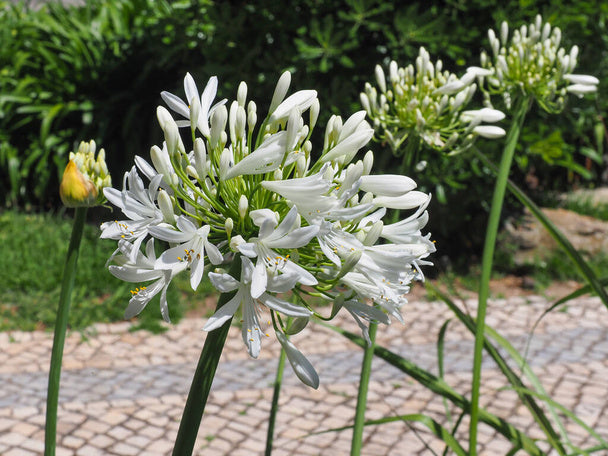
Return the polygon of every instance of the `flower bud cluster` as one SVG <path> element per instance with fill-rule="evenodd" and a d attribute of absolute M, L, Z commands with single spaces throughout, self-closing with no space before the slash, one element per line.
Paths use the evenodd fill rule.
<path fill-rule="evenodd" d="M 566 94 L 571 93 L 581 96 L 586 93 L 595 92 L 599 80 L 592 76 L 572 74 L 577 64 L 578 46 L 573 46 L 568 53 L 560 44 L 562 36 L 559 28 L 543 22 L 541 16 L 537 15 L 534 22 L 515 29 L 510 38 L 508 22 L 502 22 L 498 35 L 492 28 L 487 32 L 491 51 L 490 56 L 484 50 L 481 55 L 481 66 L 492 73 L 486 78 L 487 84 L 486 98 L 489 103 L 489 96 L 493 94 L 501 94 L 508 109 L 512 103 L 512 98 L 521 94 L 532 97 L 548 112 L 560 112 L 563 108 Z"/>
<path fill-rule="evenodd" d="M 95 158 L 96 146 L 95 142 L 92 139 L 89 143 L 81 142 L 76 153 L 70 151 L 68 165 L 66 166 L 60 187 L 60 196 L 65 206 L 70 207 L 90 207 L 103 204 L 105 200 L 102 191 L 105 187 L 110 187 L 112 184 L 110 175 L 105 160 L 105 152 L 102 148 Z"/>
<path fill-rule="evenodd" d="M 165 91 L 162 96 L 169 108 L 183 118 L 175 121 L 169 109 L 158 107 L 157 116 L 165 137 L 163 145 L 151 147 L 151 163 L 138 156 L 132 169 L 125 174 L 122 190 L 107 188 L 104 193 L 110 202 L 120 208 L 127 218 L 102 224 L 102 237 L 118 240 L 118 248 L 109 262 L 110 273 L 123 280 L 137 284 L 124 315 L 128 318 L 138 314 L 154 296 L 160 294 L 161 315 L 168 321 L 167 287 L 176 274 L 187 273 L 194 291 L 206 275 L 219 292 L 234 294 L 207 322 L 203 329 L 211 331 L 227 323 L 236 313 L 242 317 L 242 339 L 251 357 L 259 355 L 262 340 L 274 331 L 299 379 L 316 388 L 319 380 L 313 367 L 286 336 L 303 328 L 310 317 L 332 319 L 342 308 L 351 314 L 367 338 L 367 321 L 390 323 L 389 315 L 403 322 L 399 309 L 405 302 L 411 281 L 424 279 L 419 266 L 429 264 L 425 259 L 435 248 L 428 235 L 420 234 L 429 217 L 425 209 L 431 196 L 415 190 L 416 183 L 406 176 L 370 174 L 374 160 L 371 151 L 358 161 L 355 157 L 374 135 L 363 110 L 346 119 L 333 115 L 325 128 L 323 149 L 313 161 L 311 137 L 321 111 L 315 90 L 300 90 L 288 96 L 291 75 L 287 72 L 280 77 L 267 114 L 260 115 L 257 103 L 247 100 L 248 85 L 240 83 L 235 101 L 214 103 L 218 79 L 211 77 L 201 96 L 189 73 L 183 82 L 187 101 Z M 408 218 L 390 225 L 382 222 L 388 208 L 409 211 Z M 314 308 L 307 294 L 334 303 L 330 316 L 326 307 Z M 157 254 L 157 240 L 169 243 L 165 250 Z M 297 324 L 289 326 L 287 317 L 292 317 Z"/>
<path fill-rule="evenodd" d="M 444 152 L 459 152 L 468 148 L 478 136 L 493 138 L 502 136 L 506 133 L 499 127 L 481 124 L 497 122 L 505 117 L 501 112 L 493 109 L 471 110 L 466 109 L 476 91 L 476 80 L 491 73 L 486 69 L 471 66 L 461 78 L 443 68 L 441 60 L 433 64 L 427 51 L 422 47 L 414 64 L 401 69 L 394 60 L 389 64 L 388 79 L 380 65 L 376 66 L 375 72 L 377 88 L 367 82 L 364 93 L 360 95 L 362 105 L 372 119 L 382 141 L 386 141 L 394 150 L 398 150 L 406 140 L 421 141 L 433 149 Z"/>

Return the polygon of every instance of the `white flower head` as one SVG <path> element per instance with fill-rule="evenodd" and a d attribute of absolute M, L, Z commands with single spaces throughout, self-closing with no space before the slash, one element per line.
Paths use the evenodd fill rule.
<path fill-rule="evenodd" d="M 169 108 L 186 119 L 174 120 L 167 109 L 158 108 L 158 118 L 165 137 L 164 145 L 151 147 L 151 164 L 140 156 L 125 177 L 122 190 L 105 189 L 105 197 L 124 212 L 126 219 L 102 224 L 102 237 L 118 240 L 119 247 L 109 260 L 111 273 L 126 281 L 148 283 L 135 289 L 125 315 L 136 316 L 156 293 L 161 295 L 161 314 L 168 319 L 166 289 L 175 275 L 186 272 L 195 291 L 206 278 L 220 293 L 229 294 L 203 328 L 209 332 L 226 324 L 238 313 L 242 319 L 242 339 L 250 356 L 257 358 L 264 338 L 275 333 L 299 379 L 316 389 L 320 380 L 312 365 L 285 335 L 290 333 L 286 317 L 299 318 L 301 322 L 321 313 L 306 296 L 322 296 L 328 299 L 349 293 L 343 305 L 365 333 L 370 320 L 389 324 L 389 315 L 403 321 L 399 311 L 412 280 L 421 280 L 425 259 L 435 247 L 420 231 L 426 222 L 429 195 L 416 190 L 416 183 L 407 176 L 372 174 L 373 154 L 364 148 L 374 133 L 362 110 L 343 120 L 335 114 L 326 125 L 322 150 L 313 151 L 313 129 L 320 117 L 320 107 L 315 90 L 303 90 L 288 94 L 291 77 L 287 72 L 280 77 L 266 118 L 258 120 L 259 106 L 250 99 L 245 82 L 239 85 L 234 102 L 212 105 L 217 89 L 217 78 L 211 78 L 200 96 L 193 78 L 187 73 L 184 82 L 186 102 L 165 91 L 162 96 Z M 388 207 L 414 211 L 403 223 L 388 225 L 382 220 Z M 434 74 L 440 69 L 422 57 L 416 65 Z M 391 66 L 390 77 L 393 82 L 397 70 Z M 146 185 L 138 173 L 138 169 L 150 182 Z M 390 96 L 388 83 L 384 97 Z"/>
<path fill-rule="evenodd" d="M 452 154 L 466 150 L 471 147 L 478 135 L 472 128 L 483 122 L 495 122 L 505 117 L 499 110 L 473 110 L 467 109 L 476 91 L 478 83 L 491 76 L 492 72 L 488 69 L 470 66 L 462 77 L 443 69 L 442 61 L 431 62 L 428 52 L 422 47 L 415 63 L 400 69 L 395 61 L 390 63 L 388 80 L 379 84 L 380 92 L 369 82 L 365 87 L 365 93 L 361 94 L 362 105 L 374 122 L 378 139 L 387 143 L 396 152 L 409 141 L 420 141 L 431 149 Z M 384 78 L 384 72 L 376 70 L 376 80 Z"/>
<path fill-rule="evenodd" d="M 578 47 L 574 45 L 569 52 L 561 46 L 561 30 L 542 20 L 538 14 L 534 22 L 514 29 L 510 37 L 508 24 L 504 21 L 501 26 L 500 39 L 492 29 L 487 33 L 491 50 L 490 54 L 483 52 L 481 58 L 482 66 L 492 74 L 485 79 L 484 89 L 490 94 L 502 95 L 506 105 L 509 109 L 515 96 L 523 94 L 536 100 L 542 108 L 549 112 L 559 112 L 564 108 L 565 97 L 568 92 L 581 96 L 587 93 L 594 93 L 599 82 L 594 76 L 573 74 L 577 63 Z"/>

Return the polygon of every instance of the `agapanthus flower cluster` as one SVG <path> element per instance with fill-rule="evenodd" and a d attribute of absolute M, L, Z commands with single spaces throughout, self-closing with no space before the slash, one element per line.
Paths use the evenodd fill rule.
<path fill-rule="evenodd" d="M 438 151 L 455 153 L 462 151 L 471 146 L 477 136 L 492 138 L 504 136 L 505 132 L 502 128 L 492 125 L 482 125 L 482 123 L 493 123 L 504 119 L 504 114 L 498 110 L 487 108 L 472 110 L 466 109 L 476 91 L 478 78 L 491 74 L 489 70 L 471 66 L 461 78 L 443 68 L 441 59 L 433 64 L 427 51 L 422 47 L 414 64 L 401 69 L 394 60 L 389 65 L 388 81 L 381 66 L 377 65 L 375 71 L 377 88 L 367 83 L 361 97 L 362 105 L 372 120 L 381 140 L 386 141 L 395 151 L 399 150 L 405 141 L 413 141 L 417 147 L 420 141 Z"/>
<path fill-rule="evenodd" d="M 103 204 L 105 200 L 102 190 L 112 185 L 111 177 L 105 162 L 105 153 L 104 148 L 100 150 L 95 158 L 96 145 L 92 139 L 89 143 L 81 141 L 77 152 L 70 152 L 69 157 L 69 161 L 65 169 L 60 186 L 60 196 L 65 206 L 70 207 L 91 207 Z"/>
<path fill-rule="evenodd" d="M 263 339 L 274 331 L 298 377 L 309 386 L 318 387 L 318 374 L 288 337 L 314 316 L 330 320 L 341 308 L 351 314 L 367 337 L 367 322 L 390 323 L 390 317 L 403 321 L 400 311 L 412 280 L 422 279 L 421 265 L 429 264 L 425 259 L 435 248 L 428 235 L 420 234 L 429 217 L 425 209 L 431 196 L 415 190 L 415 181 L 402 175 L 372 175 L 373 154 L 369 151 L 360 160 L 355 158 L 374 133 L 361 110 L 344 121 L 338 116 L 331 117 L 325 130 L 323 149 L 313 158 L 311 136 L 321 110 L 315 90 L 301 90 L 287 97 L 291 75 L 287 72 L 280 77 L 266 117 L 259 124 L 257 103 L 247 100 L 247 84 L 240 83 L 235 101 L 214 103 L 218 80 L 212 77 L 201 95 L 189 73 L 184 80 L 186 100 L 166 92 L 161 95 L 171 110 L 182 118 L 175 120 L 168 109 L 158 106 L 157 116 L 165 137 L 163 145 L 151 147 L 151 163 L 138 156 L 132 169 L 124 175 L 123 190 L 105 189 L 106 198 L 123 211 L 126 219 L 103 223 L 102 237 L 118 240 L 118 248 L 111 259 L 110 272 L 120 279 L 137 284 L 126 311 L 127 319 L 139 313 L 154 296 L 160 294 L 161 313 L 168 322 L 167 286 L 178 273 L 188 274 L 194 291 L 206 275 L 220 293 L 232 293 L 231 299 L 216 311 L 203 328 L 209 331 L 228 323 L 238 313 L 242 321 L 242 338 L 251 357 L 258 357 Z M 383 224 L 387 208 L 408 211 L 408 217 L 396 223 Z M 321 297 L 334 305 L 329 307 L 314 308 L 307 296 Z"/>
<path fill-rule="evenodd" d="M 577 46 L 573 46 L 568 53 L 561 45 L 561 30 L 548 23 L 543 23 L 541 15 L 537 15 L 534 23 L 515 29 L 510 38 L 508 22 L 502 22 L 498 37 L 494 30 L 490 29 L 488 35 L 491 51 L 491 57 L 484 51 L 481 55 L 481 66 L 492 73 L 487 78 L 487 100 L 491 94 L 499 94 L 503 96 L 506 106 L 510 108 L 513 97 L 520 95 L 532 96 L 547 112 L 558 112 L 563 109 L 565 96 L 568 92 L 581 96 L 596 91 L 599 80 L 593 76 L 574 74 L 579 50 Z"/>

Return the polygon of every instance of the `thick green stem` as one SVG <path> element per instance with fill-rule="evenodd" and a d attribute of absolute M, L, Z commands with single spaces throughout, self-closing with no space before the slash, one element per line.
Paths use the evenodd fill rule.
<path fill-rule="evenodd" d="M 208 333 L 199 360 L 192 382 L 180 424 L 172 456 L 186 456 L 192 454 L 207 400 L 215 374 L 232 321 L 232 317 L 220 327 Z M 236 257 L 233 261 L 229 273 L 235 277 L 240 277 L 241 258 Z M 219 298 L 216 310 L 222 307 L 233 297 L 234 293 L 222 293 Z"/>
<path fill-rule="evenodd" d="M 286 357 L 286 353 L 282 347 L 281 349 L 277 369 L 274 385 L 273 397 L 268 422 L 267 436 L 266 441 L 265 456 L 271 456 L 274 437 L 274 431 L 278 409 L 278 405 L 284 370 Z"/>
<path fill-rule="evenodd" d="M 56 445 L 57 413 L 62 362 L 71 298 L 79 252 L 86 217 L 87 207 L 75 208 L 75 215 L 72 232 L 65 263 L 56 319 L 48 382 L 45 433 L 45 456 L 55 456 Z"/>
<path fill-rule="evenodd" d="M 477 323 L 475 336 L 471 404 L 471 418 L 469 432 L 469 455 L 473 456 L 477 455 L 477 431 L 481 375 L 481 365 L 483 352 L 486 310 L 489 293 L 489 285 L 493 264 L 493 259 L 502 208 L 509 174 L 514 153 L 520 134 L 529 104 L 528 98 L 523 98 L 515 107 L 511 126 L 507 135 L 505 147 L 502 156 L 493 196 L 487 228 L 482 259 L 482 266 L 476 322 Z"/>
<path fill-rule="evenodd" d="M 356 410 L 351 447 L 351 456 L 357 456 L 361 454 L 363 438 L 363 431 L 365 423 L 365 413 L 367 405 L 367 396 L 372 367 L 372 362 L 374 355 L 376 333 L 378 324 L 371 322 L 369 328 L 369 336 L 371 343 L 364 348 L 364 353 L 361 370 Z"/>

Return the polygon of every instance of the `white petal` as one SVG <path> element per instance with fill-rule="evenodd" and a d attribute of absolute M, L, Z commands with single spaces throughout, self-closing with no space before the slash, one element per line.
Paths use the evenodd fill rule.
<path fill-rule="evenodd" d="M 161 96 L 167 105 L 171 109 L 177 113 L 189 119 L 189 110 L 187 104 L 177 96 L 167 91 L 161 92 Z"/>
<path fill-rule="evenodd" d="M 254 358 L 258 358 L 261 347 L 261 331 L 256 309 L 256 304 L 250 299 L 243 302 L 242 311 L 243 316 L 242 337 L 250 355 Z"/>
<path fill-rule="evenodd" d="M 267 282 L 267 273 L 265 264 L 263 260 L 258 259 L 254 268 L 251 280 L 251 295 L 253 298 L 257 298 L 266 290 Z"/>
<path fill-rule="evenodd" d="M 247 175 L 262 174 L 273 171 L 280 167 L 285 151 L 285 147 L 286 131 L 280 131 L 265 139 L 261 145 L 257 149 L 237 163 L 231 168 L 224 173 L 223 180 L 228 180 L 240 175 Z"/>
<path fill-rule="evenodd" d="M 308 317 L 313 314 L 310 310 L 302 306 L 285 301 L 273 296 L 266 293 L 262 293 L 258 299 L 261 302 L 268 307 L 272 309 L 280 312 L 288 316 L 297 317 Z"/>
<path fill-rule="evenodd" d="M 219 273 L 209 272 L 208 276 L 212 284 L 216 289 L 222 293 L 225 293 L 236 290 L 240 284 L 238 281 L 228 274 L 223 273 Z"/>
<path fill-rule="evenodd" d="M 113 275 L 121 280 L 134 283 L 141 282 L 157 279 L 163 275 L 161 270 L 154 270 L 139 268 L 134 268 L 111 265 L 109 268 L 109 272 Z"/>
<path fill-rule="evenodd" d="M 188 72 L 184 79 L 184 87 L 186 98 L 186 104 L 189 105 L 194 97 L 198 99 L 199 93 L 196 84 L 192 76 Z"/>
<path fill-rule="evenodd" d="M 319 230 L 318 226 L 315 225 L 299 228 L 280 238 L 271 240 L 265 241 L 266 245 L 273 248 L 299 248 L 306 245 L 315 237 Z"/>
<path fill-rule="evenodd" d="M 300 112 L 303 112 L 310 107 L 317 96 L 317 92 L 314 90 L 302 90 L 293 94 L 284 100 L 272 113 L 270 117 L 270 122 L 277 122 L 286 119 L 294 108 L 298 108 Z"/>
<path fill-rule="evenodd" d="M 216 329 L 220 327 L 227 321 L 232 318 L 234 314 L 238 308 L 241 302 L 242 296 L 240 290 L 235 296 L 214 313 L 213 317 L 210 317 L 208 321 L 203 328 L 203 330 L 208 331 Z"/>
<path fill-rule="evenodd" d="M 339 143 L 321 157 L 319 160 L 323 162 L 334 160 L 344 155 L 351 155 L 367 144 L 374 134 L 374 130 L 371 128 L 361 128 Z"/>
<path fill-rule="evenodd" d="M 366 111 L 362 110 L 364 111 L 359 111 L 350 116 L 343 125 L 338 141 L 339 142 L 343 140 L 349 136 L 354 133 L 359 126 L 364 120 L 366 115 Z"/>
<path fill-rule="evenodd" d="M 166 282 L 162 279 L 155 282 L 142 291 L 141 291 L 136 294 L 130 299 L 128 307 L 125 311 L 124 318 L 128 319 L 132 318 L 140 313 L 145 307 L 150 300 L 162 289 Z"/>

